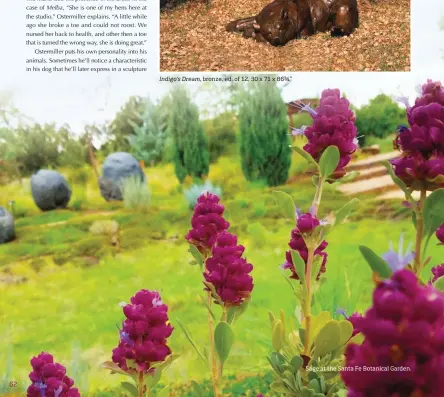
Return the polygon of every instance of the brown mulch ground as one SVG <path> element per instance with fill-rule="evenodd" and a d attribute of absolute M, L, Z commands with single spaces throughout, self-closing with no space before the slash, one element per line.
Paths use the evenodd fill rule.
<path fill-rule="evenodd" d="M 369 3 L 369 0 L 359 0 L 360 26 L 350 37 L 332 38 L 328 33 L 319 33 L 307 39 L 294 40 L 283 47 L 274 47 L 225 31 L 226 24 L 232 20 L 257 14 L 270 0 L 213 0 L 209 8 L 200 0 L 192 0 L 174 9 L 161 12 L 160 23 L 160 71 L 167 71 L 331 71 L 410 71 L 410 0 L 379 0 L 375 3 Z"/>

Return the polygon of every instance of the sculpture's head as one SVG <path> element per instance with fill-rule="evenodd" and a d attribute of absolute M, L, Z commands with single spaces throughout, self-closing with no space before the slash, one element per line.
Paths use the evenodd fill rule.
<path fill-rule="evenodd" d="M 279 12 L 274 13 L 270 13 L 270 17 L 261 25 L 261 33 L 264 38 L 273 45 L 276 46 L 285 45 L 289 40 L 291 36 L 290 32 L 294 30 L 293 21 L 290 19 L 288 9 L 282 7 Z"/>
<path fill-rule="evenodd" d="M 340 6 L 337 11 L 335 21 L 334 27 L 337 33 L 348 35 L 352 33 L 356 27 L 357 23 L 357 10 L 351 7 L 345 6 Z"/>

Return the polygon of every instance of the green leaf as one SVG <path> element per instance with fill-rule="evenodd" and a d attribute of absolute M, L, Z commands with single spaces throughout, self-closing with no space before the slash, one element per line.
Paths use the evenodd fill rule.
<path fill-rule="evenodd" d="M 322 357 L 336 349 L 340 346 L 341 336 L 341 329 L 338 321 L 332 320 L 326 324 L 319 332 L 314 341 L 314 348 L 312 360 L 316 360 L 317 358 Z"/>
<path fill-rule="evenodd" d="M 292 149 L 307 160 L 310 164 L 314 165 L 319 171 L 319 165 L 309 153 L 305 151 L 301 148 L 297 146 L 293 146 Z"/>
<path fill-rule="evenodd" d="M 312 379 L 309 383 L 308 387 L 312 390 L 317 393 L 319 393 L 321 392 L 321 388 L 319 383 L 318 380 L 314 379 Z"/>
<path fill-rule="evenodd" d="M 433 287 L 434 287 L 439 290 L 443 292 L 444 292 L 444 277 L 440 277 L 433 283 Z"/>
<path fill-rule="evenodd" d="M 219 322 L 215 329 L 214 334 L 215 348 L 222 366 L 228 357 L 230 351 L 234 340 L 234 334 L 230 326 L 227 322 Z"/>
<path fill-rule="evenodd" d="M 216 318 L 216 317 L 210 306 L 208 304 L 205 298 L 201 296 L 200 297 L 200 298 L 203 304 L 206 308 L 212 317 L 214 321 Z"/>
<path fill-rule="evenodd" d="M 375 252 L 369 248 L 365 246 L 359 246 L 359 249 L 364 258 L 370 266 L 372 270 L 382 278 L 388 278 L 391 276 L 392 272 L 388 264 L 379 256 Z"/>
<path fill-rule="evenodd" d="M 303 364 L 303 360 L 301 356 L 298 355 L 293 357 L 290 363 L 292 366 L 294 370 L 294 374 L 295 373 L 301 369 Z"/>
<path fill-rule="evenodd" d="M 296 215 L 296 207 L 293 198 L 288 194 L 282 191 L 273 191 L 273 194 L 275 198 L 277 203 L 286 217 L 294 221 L 295 221 Z"/>
<path fill-rule="evenodd" d="M 347 341 L 349 341 L 353 333 L 354 328 L 351 322 L 347 320 L 343 320 L 339 322 L 340 330 L 340 345 L 344 345 Z"/>
<path fill-rule="evenodd" d="M 242 314 L 244 314 L 248 307 L 249 303 L 251 299 L 251 296 L 244 301 L 243 301 L 241 305 L 231 307 L 228 311 L 227 317 L 227 321 L 229 324 L 233 324 Z"/>
<path fill-rule="evenodd" d="M 338 181 L 341 183 L 349 182 L 352 181 L 357 178 L 360 174 L 358 171 L 353 171 L 349 172 L 341 178 Z"/>
<path fill-rule="evenodd" d="M 127 382 L 121 382 L 121 386 L 133 396 L 136 397 L 139 395 L 137 387 L 131 383 Z"/>
<path fill-rule="evenodd" d="M 197 347 L 197 346 L 192 338 L 190 331 L 187 328 L 179 319 L 176 319 L 177 325 L 178 323 L 180 327 L 188 340 L 201 359 L 203 360 L 205 364 L 208 364 L 208 361 L 206 357 L 201 353 Z"/>
<path fill-rule="evenodd" d="M 294 267 L 297 274 L 302 283 L 305 283 L 305 263 L 298 251 L 294 250 L 291 250 L 291 255 Z"/>
<path fill-rule="evenodd" d="M 111 373 L 117 373 L 128 376 L 132 376 L 131 375 L 120 368 L 116 363 L 109 361 L 102 363 L 102 366 L 103 368 L 111 370 Z"/>
<path fill-rule="evenodd" d="M 178 354 L 172 353 L 174 354 L 171 354 L 162 362 L 155 365 L 155 368 L 159 369 L 162 371 L 166 370 L 171 364 L 174 361 L 181 356 Z"/>
<path fill-rule="evenodd" d="M 324 181 L 335 171 L 339 163 L 340 157 L 339 149 L 335 146 L 329 146 L 324 152 L 321 157 L 319 162 L 320 170 L 322 177 Z"/>
<path fill-rule="evenodd" d="M 202 387 L 196 382 L 195 381 L 191 381 L 192 386 L 195 394 L 196 394 L 196 397 L 205 397 L 204 395 L 204 391 Z"/>
<path fill-rule="evenodd" d="M 191 244 L 189 246 L 189 251 L 198 264 L 203 264 L 204 260 L 204 258 L 200 251 L 197 248 L 197 247 Z"/>
<path fill-rule="evenodd" d="M 270 384 L 270 389 L 278 393 L 282 393 L 287 394 L 288 392 L 288 390 L 284 383 L 281 381 L 276 381 Z"/>
<path fill-rule="evenodd" d="M 275 351 L 279 351 L 282 347 L 282 342 L 283 344 L 282 337 L 282 324 L 280 320 L 278 320 L 274 323 L 272 331 L 272 344 L 273 348 Z"/>
<path fill-rule="evenodd" d="M 406 185 L 405 184 L 400 178 L 395 175 L 393 168 L 389 161 L 388 162 L 387 160 L 382 162 L 382 164 L 387 170 L 394 183 L 405 193 L 407 199 L 414 201 L 414 200 Z"/>
<path fill-rule="evenodd" d="M 342 207 L 336 212 L 334 225 L 335 224 L 336 225 L 340 224 L 349 216 L 351 212 L 354 208 L 359 202 L 358 198 L 354 198 Z"/>
<path fill-rule="evenodd" d="M 315 282 L 321 268 L 323 260 L 323 257 L 318 255 L 316 255 L 313 260 L 311 272 L 311 278 L 313 283 Z"/>
<path fill-rule="evenodd" d="M 424 253 L 431 237 L 444 221 L 444 189 L 439 189 L 434 191 L 425 199 L 423 209 L 424 228 L 424 232 L 423 237 L 426 238 L 426 243 L 424 249 Z"/>
<path fill-rule="evenodd" d="M 168 386 L 164 387 L 159 393 L 158 391 L 157 397 L 169 397 L 170 393 L 170 386 Z"/>
<path fill-rule="evenodd" d="M 159 368 L 158 368 L 153 372 L 155 373 L 149 374 L 149 375 L 145 377 L 145 381 L 144 382 L 150 390 L 156 386 L 160 379 L 162 374 L 162 370 Z"/>

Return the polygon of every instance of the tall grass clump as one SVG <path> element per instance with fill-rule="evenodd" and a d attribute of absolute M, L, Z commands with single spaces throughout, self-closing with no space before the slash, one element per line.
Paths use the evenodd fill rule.
<path fill-rule="evenodd" d="M 139 176 L 132 176 L 125 179 L 122 185 L 122 189 L 124 201 L 124 206 L 126 209 L 135 210 L 142 212 L 148 211 L 150 205 L 151 197 L 151 192 L 148 185 L 146 181 L 142 181 Z"/>

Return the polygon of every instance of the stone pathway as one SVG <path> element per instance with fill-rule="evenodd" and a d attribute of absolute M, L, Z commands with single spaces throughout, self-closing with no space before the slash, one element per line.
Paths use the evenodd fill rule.
<path fill-rule="evenodd" d="M 377 200 L 404 199 L 404 195 L 394 183 L 388 174 L 384 166 L 380 165 L 382 161 L 390 160 L 398 156 L 400 152 L 391 152 L 374 156 L 358 161 L 352 163 L 347 167 L 348 171 L 356 170 L 361 174 L 352 182 L 339 186 L 339 191 L 347 195 L 352 195 L 357 196 L 361 194 L 374 194 Z"/>

